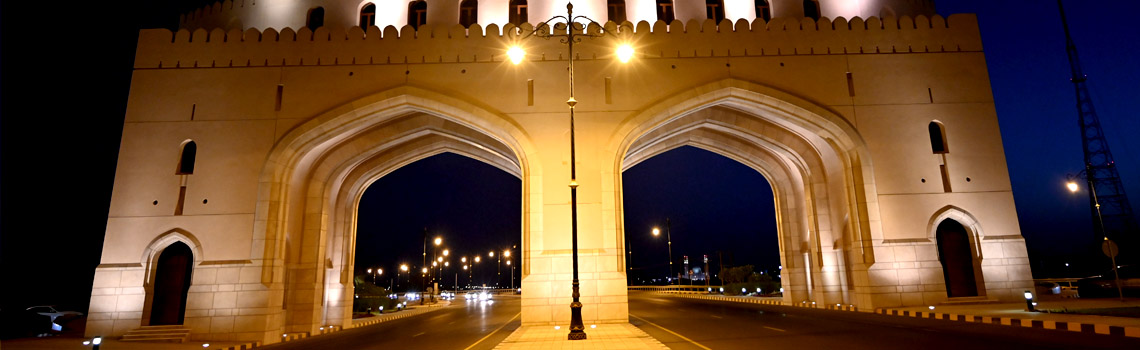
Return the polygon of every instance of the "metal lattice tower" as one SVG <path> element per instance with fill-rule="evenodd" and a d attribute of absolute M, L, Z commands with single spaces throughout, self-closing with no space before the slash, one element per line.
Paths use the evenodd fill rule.
<path fill-rule="evenodd" d="M 1140 249 L 1137 238 L 1137 224 L 1123 186 L 1086 84 L 1087 77 L 1083 72 L 1080 65 L 1075 44 L 1071 36 L 1062 4 L 1062 0 L 1058 0 L 1063 25 L 1065 31 L 1067 52 L 1072 74 L 1071 80 L 1075 88 L 1078 114 L 1084 153 L 1085 171 L 1090 189 L 1090 207 L 1092 212 L 1095 234 L 1099 237 L 1102 231 L 1109 239 L 1116 241 L 1120 246 L 1121 256 L 1130 261 L 1129 257 L 1135 257 Z M 1099 200 L 1100 206 L 1100 213 L 1103 223 L 1098 220 L 1096 204 Z"/>

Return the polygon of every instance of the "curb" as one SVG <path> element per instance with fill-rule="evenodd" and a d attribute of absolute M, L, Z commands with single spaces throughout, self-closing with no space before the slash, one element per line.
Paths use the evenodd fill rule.
<path fill-rule="evenodd" d="M 423 308 L 416 308 L 414 312 L 404 313 L 411 310 L 394 314 L 389 317 L 382 316 L 368 321 L 354 322 L 347 327 L 349 329 L 367 326 L 394 320 L 415 316 L 429 312 L 442 309 L 443 306 L 449 306 L 450 302 L 446 304 L 440 303 Z M 317 334 L 312 335 L 308 332 L 287 333 L 282 335 L 283 339 L 281 343 L 308 338 L 311 336 L 316 336 L 338 332 L 347 329 L 343 326 L 322 326 Z M 261 346 L 261 342 L 252 342 L 223 348 L 216 348 L 219 350 L 246 350 L 256 348 Z"/>
<path fill-rule="evenodd" d="M 1118 326 L 1111 325 L 1045 320 L 1020 319 L 1016 318 L 967 315 L 963 314 L 952 314 L 935 312 L 915 311 L 892 309 L 880 309 L 875 310 L 876 314 L 896 316 L 937 319 L 952 321 L 978 323 L 1054 330 L 1140 338 L 1140 327 Z"/>

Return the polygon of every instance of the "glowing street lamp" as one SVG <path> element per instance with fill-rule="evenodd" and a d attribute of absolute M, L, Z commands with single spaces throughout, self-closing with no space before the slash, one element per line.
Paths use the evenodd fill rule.
<path fill-rule="evenodd" d="M 1103 246 L 1106 254 L 1110 257 L 1115 280 L 1115 284 L 1118 290 L 1118 296 L 1122 302 L 1124 301 L 1117 264 L 1115 259 L 1117 247 L 1115 242 L 1109 239 L 1106 231 L 1099 201 L 1093 179 L 1088 173 L 1091 169 L 1091 165 L 1086 165 L 1086 169 L 1081 171 L 1076 175 L 1068 175 L 1066 187 L 1071 191 L 1075 193 L 1078 189 L 1076 178 L 1084 178 L 1089 186 L 1090 192 L 1093 202 L 1100 230 L 1104 241 Z"/>
<path fill-rule="evenodd" d="M 543 38 L 560 37 L 560 41 L 568 45 L 568 67 L 569 97 L 566 103 L 569 108 L 570 154 L 570 178 L 568 183 L 571 193 L 571 211 L 572 295 L 570 329 L 568 340 L 582 340 L 587 338 L 582 321 L 578 270 L 577 209 L 576 152 L 575 147 L 574 108 L 577 103 L 574 97 L 574 44 L 580 42 L 582 36 L 599 37 L 610 35 L 620 35 L 627 36 L 631 30 L 618 26 L 620 32 L 607 30 L 603 25 L 600 32 L 579 32 L 579 28 L 586 27 L 576 21 L 587 21 L 591 24 L 598 24 L 586 16 L 573 16 L 573 3 L 566 3 L 567 12 L 565 16 L 555 16 L 542 22 L 532 31 L 524 34 L 520 40 L 536 35 Z M 510 48 L 507 53 L 513 64 L 519 64 L 525 56 L 525 52 L 517 45 Z M 623 45 L 618 49 L 617 58 L 624 63 L 633 57 L 633 46 Z M 554 34 L 551 29 L 558 26 L 562 26 L 567 29 L 564 34 Z"/>
<path fill-rule="evenodd" d="M 668 261 L 669 273 L 667 281 L 670 281 L 670 284 L 672 284 L 672 279 L 673 273 L 672 266 L 671 243 L 671 223 L 669 218 L 666 218 L 666 223 L 667 225 L 666 230 L 666 234 L 668 250 Z M 654 237 L 660 236 L 660 229 L 656 227 L 652 228 L 652 233 Z"/>

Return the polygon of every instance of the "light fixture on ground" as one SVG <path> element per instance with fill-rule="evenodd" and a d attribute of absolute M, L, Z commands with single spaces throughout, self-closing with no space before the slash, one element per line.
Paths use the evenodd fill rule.
<path fill-rule="evenodd" d="M 569 108 L 570 154 L 570 176 L 569 185 L 571 192 L 571 210 L 572 294 L 570 330 L 568 340 L 581 340 L 587 338 L 582 319 L 579 285 L 577 226 L 577 193 L 574 115 L 574 109 L 577 103 L 574 96 L 574 45 L 581 42 L 582 37 L 602 37 L 608 35 L 627 37 L 632 32 L 632 28 L 618 26 L 618 31 L 611 31 L 586 16 L 573 16 L 573 3 L 567 3 L 565 16 L 555 16 L 542 22 L 531 31 L 525 32 L 519 40 L 534 36 L 546 39 L 558 37 L 562 43 L 567 44 L 569 98 L 566 102 Z M 525 57 L 525 51 L 516 44 L 507 51 L 508 56 L 513 64 L 520 64 Z M 634 56 L 633 47 L 623 42 L 616 55 L 623 64 Z M 579 31 L 587 27 L 577 21 L 586 21 L 590 24 L 599 25 L 600 31 L 595 33 Z M 554 29 L 565 28 L 565 34 L 555 34 Z"/>

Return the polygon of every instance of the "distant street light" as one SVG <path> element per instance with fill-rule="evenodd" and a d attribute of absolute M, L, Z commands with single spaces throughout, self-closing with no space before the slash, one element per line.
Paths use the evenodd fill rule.
<path fill-rule="evenodd" d="M 1118 268 L 1115 258 L 1117 255 L 1113 248 L 1117 245 L 1108 236 L 1105 228 L 1100 205 L 1093 179 L 1088 174 L 1091 165 L 1086 165 L 1086 169 L 1081 171 L 1076 175 L 1068 175 L 1067 188 L 1074 193 L 1078 190 L 1078 186 L 1075 180 L 1082 177 L 1086 180 L 1089 187 L 1096 213 L 1099 227 L 1104 241 L 1103 245 L 1105 248 L 1105 254 L 1110 257 L 1119 299 L 1124 301 L 1119 275 Z"/>
<path fill-rule="evenodd" d="M 408 272 L 408 266 L 405 264 L 401 264 L 399 270 L 397 270 L 396 285 L 397 288 L 399 285 L 399 275 L 400 271 Z M 410 279 L 410 274 L 409 277 Z"/>
<path fill-rule="evenodd" d="M 672 265 L 671 244 L 671 223 L 669 218 L 666 218 L 666 225 L 667 223 L 666 231 L 668 251 L 668 265 L 669 271 L 667 280 L 671 286 L 672 282 L 671 278 L 673 275 Z M 655 237 L 660 235 L 660 229 L 656 227 L 652 229 L 652 233 Z"/>

